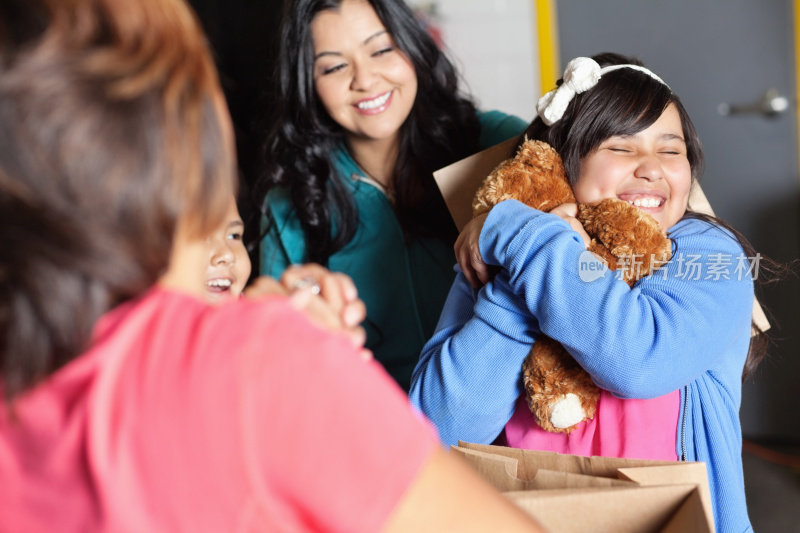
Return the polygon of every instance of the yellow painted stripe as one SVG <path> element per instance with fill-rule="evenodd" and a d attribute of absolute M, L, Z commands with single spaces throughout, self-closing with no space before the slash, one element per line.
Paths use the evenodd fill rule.
<path fill-rule="evenodd" d="M 800 105 L 800 0 L 794 0 L 793 4 L 794 14 L 794 22 L 793 26 L 794 36 L 794 52 L 795 60 L 794 64 L 795 80 L 795 104 L 794 109 L 797 126 L 798 156 L 798 168 L 800 168 L 800 111 L 798 111 L 798 105 Z M 800 173 L 798 177 L 800 180 Z"/>
<path fill-rule="evenodd" d="M 535 4 L 539 53 L 541 95 L 554 88 L 557 80 L 560 76 L 559 53 L 558 48 L 556 12 L 554 0 L 535 0 Z"/>

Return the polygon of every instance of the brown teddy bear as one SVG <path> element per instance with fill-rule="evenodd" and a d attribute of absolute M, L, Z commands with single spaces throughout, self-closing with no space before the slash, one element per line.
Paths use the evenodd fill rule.
<path fill-rule="evenodd" d="M 671 242 L 655 219 L 627 202 L 614 198 L 591 204 L 579 204 L 577 217 L 591 238 L 589 250 L 602 259 L 611 270 L 620 270 L 619 275 L 631 286 L 639 279 L 647 275 L 671 258 Z M 579 423 L 594 416 L 599 390 L 588 375 L 558 342 L 543 336 L 536 341 L 523 364 L 524 386 L 529 407 L 541 427 L 548 431 L 569 433 Z M 488 176 L 477 191 L 472 203 L 473 217 L 486 212 L 494 205 L 506 199 L 515 199 L 542 211 L 548 211 L 564 203 L 576 202 L 559 154 L 545 142 L 525 140 L 514 157 L 501 162 Z"/>

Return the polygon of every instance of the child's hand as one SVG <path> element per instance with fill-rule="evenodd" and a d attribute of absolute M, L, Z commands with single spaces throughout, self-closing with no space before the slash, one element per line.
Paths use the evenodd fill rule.
<path fill-rule="evenodd" d="M 582 238 L 587 249 L 591 241 L 591 240 L 580 221 L 576 217 L 578 213 L 577 203 L 565 203 L 551 210 L 550 213 L 557 215 L 567 222 Z"/>
<path fill-rule="evenodd" d="M 483 261 L 480 250 L 479 244 L 479 240 L 482 228 L 488 216 L 488 212 L 474 218 L 465 225 L 458 237 L 454 245 L 454 250 L 456 259 L 460 267 L 466 278 L 475 289 L 489 281 L 491 277 L 488 265 Z"/>

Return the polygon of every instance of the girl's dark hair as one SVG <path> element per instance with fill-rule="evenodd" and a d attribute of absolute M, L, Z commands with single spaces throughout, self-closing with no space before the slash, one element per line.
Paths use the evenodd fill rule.
<path fill-rule="evenodd" d="M 0 5 L 0 250 L 0 379 L 4 396 L 10 398 L 39 381 L 87 349 L 97 319 L 115 305 L 138 296 L 154 284 L 167 268 L 179 215 L 189 235 L 204 235 L 221 220 L 234 185 L 233 141 L 214 67 L 198 24 L 182 0 L 85 0 L 77 3 L 60 0 L 20 0 Z M 197 214 L 183 219 L 185 212 Z"/>
<path fill-rule="evenodd" d="M 537 117 L 530 124 L 525 134 L 529 138 L 547 142 L 561 155 L 568 176 L 573 184 L 578 177 L 581 159 L 590 153 L 609 137 L 630 135 L 646 129 L 658 119 L 669 104 L 674 104 L 680 117 L 693 179 L 698 179 L 703 173 L 704 157 L 700 141 L 691 119 L 680 100 L 667 86 L 645 73 L 632 69 L 623 68 L 604 74 L 595 87 L 575 96 L 561 119 L 549 127 Z M 592 57 L 601 67 L 618 64 L 643 64 L 637 59 L 611 53 L 604 53 Z"/>
<path fill-rule="evenodd" d="M 307 260 L 326 264 L 329 256 L 349 242 L 355 233 L 358 217 L 349 189 L 336 176 L 330 155 L 345 142 L 345 132 L 327 113 L 315 93 L 313 73 L 314 53 L 310 25 L 315 15 L 321 11 L 338 9 L 343 0 L 293 0 L 286 5 L 282 25 L 278 65 L 272 104 L 276 112 L 264 147 L 265 169 L 254 190 L 256 204 L 264 211 L 265 196 L 273 187 L 287 187 L 306 237 Z M 475 107 L 470 99 L 459 94 L 457 74 L 455 68 L 405 3 L 398 0 L 368 0 L 398 47 L 412 63 L 418 82 L 417 95 L 412 109 L 401 130 L 401 143 L 394 176 L 395 210 L 405 233 L 436 236 L 454 240 L 456 230 L 432 177 L 433 171 L 477 151 L 479 130 Z"/>
<path fill-rule="evenodd" d="M 574 97 L 560 120 L 548 127 L 538 116 L 531 122 L 520 142 L 527 138 L 547 142 L 561 155 L 569 179 L 574 184 L 578 177 L 581 159 L 587 156 L 609 137 L 631 135 L 646 129 L 656 121 L 670 104 L 674 105 L 680 117 L 693 180 L 699 180 L 703 173 L 704 157 L 701 144 L 695 128 L 683 104 L 670 88 L 647 74 L 636 70 L 624 68 L 605 73 L 594 87 Z M 770 341 L 766 334 L 753 324 L 756 334 L 752 337 L 742 379 L 750 376 L 764 357 Z M 782 265 L 760 254 L 759 274 L 755 281 L 757 295 L 763 285 L 771 283 L 787 271 Z M 698 218 L 726 229 L 734 235 L 749 258 L 756 257 L 756 251 L 745 236 L 717 217 L 688 211 L 684 218 Z M 602 53 L 592 57 L 601 67 L 618 64 L 644 65 L 637 59 L 613 53 Z"/>

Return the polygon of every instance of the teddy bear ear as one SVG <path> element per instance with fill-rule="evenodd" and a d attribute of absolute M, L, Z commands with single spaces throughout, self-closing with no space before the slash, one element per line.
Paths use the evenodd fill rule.
<path fill-rule="evenodd" d="M 535 141 L 526 139 L 519 148 L 513 158 L 503 160 L 484 180 L 473 198 L 473 217 L 486 212 L 494 205 L 506 199 L 516 199 L 532 207 L 546 211 L 564 203 L 575 201 L 560 156 L 550 145 L 541 141 Z"/>

